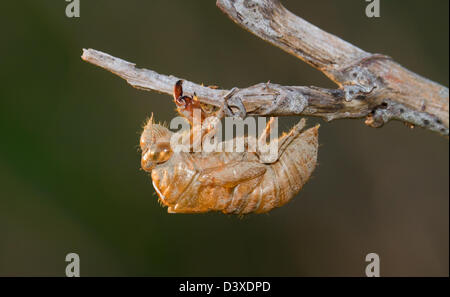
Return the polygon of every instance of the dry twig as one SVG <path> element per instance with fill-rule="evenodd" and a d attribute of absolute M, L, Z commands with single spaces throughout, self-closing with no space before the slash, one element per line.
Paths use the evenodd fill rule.
<path fill-rule="evenodd" d="M 390 120 L 394 119 L 435 131 L 443 135 L 449 135 L 449 92 L 447 88 L 407 70 L 387 56 L 368 53 L 349 43 L 316 27 L 285 9 L 278 0 L 217 0 L 217 6 L 238 24 L 254 34 L 306 62 L 324 73 L 340 87 L 336 89 L 327 89 L 315 87 L 293 86 L 283 86 L 271 83 L 262 83 L 236 91 L 227 103 L 236 109 L 242 103 L 248 115 L 274 116 L 297 115 L 318 116 L 328 120 L 347 118 L 366 118 L 366 124 L 373 127 L 379 127 Z M 140 89 L 156 91 L 171 94 L 173 86 L 179 78 L 159 74 L 150 70 L 136 68 L 134 64 L 92 49 L 84 49 L 82 59 L 110 71 L 123 78 L 132 86 Z M 229 90 L 208 88 L 185 80 L 184 87 L 185 93 L 193 95 L 194 91 L 202 102 L 217 106 L 222 106 L 223 97 Z"/>

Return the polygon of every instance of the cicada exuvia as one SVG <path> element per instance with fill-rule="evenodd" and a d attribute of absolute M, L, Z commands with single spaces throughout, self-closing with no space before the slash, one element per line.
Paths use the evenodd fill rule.
<path fill-rule="evenodd" d="M 174 133 L 164 126 L 155 123 L 152 117 L 146 124 L 140 138 L 140 145 L 142 152 L 141 165 L 144 170 L 151 173 L 153 185 L 161 203 L 168 207 L 168 213 L 202 213 L 212 211 L 220 211 L 227 214 L 233 214 L 264 213 L 285 204 L 295 196 L 309 179 L 316 166 L 318 150 L 318 125 L 304 131 L 305 119 L 300 120 L 289 132 L 277 139 L 278 157 L 268 163 L 265 157 L 257 152 L 207 152 L 187 151 L 175 152 L 171 146 L 171 138 Z M 183 96 L 182 82 L 178 81 L 174 88 L 174 99 L 178 110 L 191 124 L 193 111 L 201 108 L 199 101 L 195 97 Z M 257 141 L 264 141 L 272 127 L 270 120 L 264 131 Z M 207 120 L 207 114 L 201 109 L 201 121 Z M 201 136 L 208 132 L 202 129 Z M 250 136 L 245 136 L 247 142 Z M 190 132 L 192 137 L 193 126 Z"/>

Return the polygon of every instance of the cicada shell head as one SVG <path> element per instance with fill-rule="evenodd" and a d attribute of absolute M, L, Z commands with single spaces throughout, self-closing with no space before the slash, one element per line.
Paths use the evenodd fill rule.
<path fill-rule="evenodd" d="M 141 135 L 140 140 L 140 147 L 142 152 L 141 161 L 141 166 L 145 171 L 150 172 L 158 164 L 166 162 L 170 157 L 172 153 L 170 145 L 170 140 L 172 132 L 162 125 L 154 123 L 152 114 L 152 116 L 147 122 Z"/>

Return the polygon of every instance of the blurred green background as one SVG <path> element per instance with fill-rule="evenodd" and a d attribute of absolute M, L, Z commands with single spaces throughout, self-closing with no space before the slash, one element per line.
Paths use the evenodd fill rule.
<path fill-rule="evenodd" d="M 373 252 L 380 254 L 382 276 L 440 276 L 449 274 L 449 140 L 420 128 L 412 130 L 395 121 L 380 129 L 367 128 L 360 120 L 342 120 L 328 123 L 312 118 L 309 123 L 321 122 L 319 165 L 310 181 L 291 203 L 266 215 L 252 215 L 242 219 L 217 213 L 201 215 L 170 215 L 158 203 L 148 174 L 140 170 L 140 157 L 137 147 L 141 126 L 152 111 L 159 121 L 169 121 L 175 114 L 170 96 L 135 90 L 113 74 L 83 62 L 80 58 L 82 48 L 94 48 L 165 74 L 171 74 L 197 82 L 226 88 L 243 87 L 270 80 L 279 84 L 335 87 L 322 74 L 299 60 L 266 43 L 237 26 L 217 9 L 214 1 L 91 1 L 81 0 L 81 18 L 72 20 L 65 16 L 66 1 L 41 0 L 2 1 L 0 96 L 0 276 L 65 276 L 65 254 L 74 252 L 81 256 L 81 276 L 364 276 L 366 254 Z M 381 19 L 368 19 L 364 13 L 366 2 L 362 0 L 308 1 L 281 1 L 293 12 L 320 27 L 368 51 L 387 54 L 411 70 L 447 86 L 449 78 L 448 0 L 381 1 Z M 286 130 L 299 118 L 286 118 L 280 126 Z"/>

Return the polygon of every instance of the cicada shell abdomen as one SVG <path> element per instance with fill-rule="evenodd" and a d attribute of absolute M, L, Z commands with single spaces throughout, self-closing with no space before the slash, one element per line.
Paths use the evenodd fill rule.
<path fill-rule="evenodd" d="M 290 201 L 302 188 L 311 176 L 316 166 L 318 151 L 318 133 L 319 125 L 307 130 L 296 137 L 286 148 L 286 149 L 276 162 L 270 165 L 270 169 L 271 174 L 267 173 L 265 182 L 272 187 L 272 193 L 269 189 L 261 202 L 261 206 L 254 212 L 266 212 L 276 207 L 280 207 Z"/>
<path fill-rule="evenodd" d="M 281 206 L 290 201 L 302 188 L 309 179 L 316 166 L 318 150 L 318 130 L 319 126 L 315 126 L 296 136 L 286 147 L 275 163 L 271 164 L 265 165 L 267 170 L 258 184 L 248 195 L 242 195 L 238 191 L 234 192 L 232 200 L 223 211 L 226 213 L 243 214 L 254 213 L 264 213 Z M 247 184 L 252 183 L 252 180 L 246 182 Z"/>

